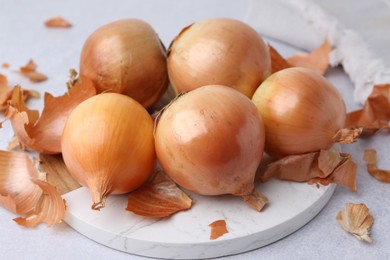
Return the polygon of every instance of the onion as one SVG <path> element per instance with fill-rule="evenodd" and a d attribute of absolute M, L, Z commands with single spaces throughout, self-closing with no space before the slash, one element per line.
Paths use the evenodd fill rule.
<path fill-rule="evenodd" d="M 153 135 L 153 121 L 148 113 L 139 103 L 124 95 L 113 93 L 104 93 L 93 97 L 83 102 L 72 111 L 66 123 L 61 141 L 63 158 L 66 165 L 72 176 L 81 184 L 88 187 L 91 192 L 93 203 L 92 208 L 98 210 L 105 206 L 105 199 L 110 194 L 121 194 L 129 192 L 137 188 L 144 183 L 153 172 L 156 160 Z"/>
<path fill-rule="evenodd" d="M 175 99 L 161 114 L 155 131 L 155 140 L 157 157 L 167 175 L 173 179 L 179 185 L 194 192 L 205 195 L 231 194 L 241 196 L 251 194 L 254 189 L 254 177 L 263 155 L 264 141 L 264 127 L 260 116 L 256 108 L 247 97 L 237 91 L 225 86 L 213 85 L 208 85 L 189 92 Z"/>
<path fill-rule="evenodd" d="M 255 90 L 264 79 L 270 75 L 271 71 L 271 61 L 268 47 L 258 33 L 248 25 L 240 21 L 227 18 L 212 18 L 195 23 L 183 29 L 180 33 L 174 40 L 169 48 L 167 61 L 168 67 L 168 72 L 171 83 L 177 92 L 186 92 L 205 85 L 214 84 L 218 84 L 228 86 L 236 89 L 251 98 Z"/>
<path fill-rule="evenodd" d="M 252 100 L 261 114 L 265 125 L 266 137 L 265 149 L 270 155 L 279 156 L 307 153 L 330 148 L 337 140 L 334 139 L 336 133 L 343 128 L 346 117 L 346 108 L 343 99 L 335 87 L 325 78 L 313 70 L 302 68 L 288 68 L 275 73 L 265 80 L 258 88 L 253 96 Z"/>
<path fill-rule="evenodd" d="M 164 93 L 169 83 L 166 64 L 166 55 L 165 50 L 158 36 L 152 27 L 144 21 L 135 19 L 125 19 L 110 23 L 99 28 L 89 36 L 83 47 L 80 60 L 80 78 L 85 77 L 93 81 L 98 93 L 108 91 L 127 95 L 139 102 L 145 107 L 149 107 L 157 102 Z"/>

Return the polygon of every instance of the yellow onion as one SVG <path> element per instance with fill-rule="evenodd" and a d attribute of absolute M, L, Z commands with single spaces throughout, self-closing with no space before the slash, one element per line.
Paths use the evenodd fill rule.
<path fill-rule="evenodd" d="M 131 97 L 140 103 L 145 107 L 149 107 L 157 102 L 164 93 L 169 83 L 167 72 L 165 49 L 156 33 L 152 27 L 144 21 L 136 19 L 125 19 L 110 23 L 99 28 L 89 36 L 83 47 L 80 60 L 80 78 L 85 77 L 92 80 L 98 92 L 112 92 L 125 94 Z"/>
<path fill-rule="evenodd" d="M 264 123 L 266 135 L 265 151 L 272 155 L 279 156 L 307 153 L 330 148 L 335 142 L 334 137 L 337 132 L 344 127 L 344 123 L 346 118 L 346 108 L 343 99 L 335 87 L 324 77 L 313 70 L 302 68 L 288 68 L 275 73 L 265 80 L 256 91 L 252 99 L 262 116 Z"/>
<path fill-rule="evenodd" d="M 183 29 L 180 33 L 174 40 L 169 48 L 167 61 L 168 67 L 168 72 L 171 83 L 177 92 L 186 92 L 205 85 L 214 84 L 220 84 L 234 88 L 251 98 L 255 90 L 264 79 L 270 75 L 271 71 L 271 61 L 268 47 L 258 33 L 248 25 L 238 20 L 227 18 L 212 18 L 195 23 Z"/>
<path fill-rule="evenodd" d="M 86 100 L 77 106 L 71 113 L 66 123 L 61 141 L 63 158 L 66 165 L 72 176 L 81 184 L 88 187 L 91 193 L 93 202 L 92 208 L 97 210 L 105 206 L 105 199 L 110 194 L 121 194 L 129 192 L 137 188 L 145 182 L 154 170 L 156 158 L 154 147 L 153 128 L 153 120 L 144 108 L 139 103 L 124 95 L 113 93 L 103 93 Z"/>
<path fill-rule="evenodd" d="M 251 101 L 245 96 L 239 92 L 226 86 L 214 85 L 208 85 L 189 92 L 175 99 L 161 114 L 155 131 L 155 141 L 157 157 L 167 175 L 182 187 L 200 194 L 207 195 L 231 194 L 241 196 L 250 194 L 254 189 L 254 179 L 256 171 L 262 158 L 264 145 L 264 127 L 260 115 Z"/>

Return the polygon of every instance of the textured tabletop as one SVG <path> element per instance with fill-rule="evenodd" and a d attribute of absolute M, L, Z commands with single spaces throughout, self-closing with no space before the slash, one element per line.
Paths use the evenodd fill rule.
<path fill-rule="evenodd" d="M 149 22 L 159 34 L 164 44 L 168 45 L 181 28 L 195 21 L 210 17 L 231 17 L 244 20 L 247 13 L 248 1 L 236 0 L 203 0 L 191 1 L 169 0 L 164 1 L 142 0 L 118 0 L 114 1 L 94 0 L 70 0 L 66 1 L 54 0 L 44 0 L 34 1 L 26 0 L 10 1 L 0 0 L 0 63 L 10 63 L 10 69 L 0 68 L 0 73 L 6 75 L 11 85 L 19 84 L 26 88 L 59 95 L 63 94 L 66 90 L 64 82 L 68 81 L 68 72 L 70 68 L 78 68 L 79 56 L 82 45 L 90 33 L 103 24 L 122 18 L 137 17 Z M 358 164 L 357 193 L 352 193 L 346 187 L 338 186 L 329 202 L 315 218 L 301 229 L 281 240 L 262 248 L 235 256 L 226 256 L 227 259 L 390 259 L 390 184 L 381 183 L 373 178 L 367 173 L 365 163 L 362 159 L 364 150 L 368 148 L 375 148 L 378 152 L 379 167 L 390 169 L 389 134 L 385 132 L 342 147 L 343 151 L 352 154 L 354 161 Z M 146 259 L 139 256 L 130 255 L 101 245 L 81 235 L 64 223 L 49 228 L 43 224 L 34 229 L 23 228 L 11 220 L 16 216 L 0 207 L 0 251 L 3 259 Z M 348 202 L 366 203 L 375 219 L 372 231 L 373 242 L 369 244 L 360 241 L 340 228 L 335 216 Z M 344 97 L 349 112 L 359 107 L 353 100 L 353 86 L 341 67 L 329 69 L 326 75 L 337 87 Z M 31 58 L 38 64 L 38 69 L 50 78 L 45 82 L 33 84 L 14 71 L 25 64 Z M 73 28 L 67 29 L 45 28 L 44 20 L 59 15 L 73 23 Z M 4 150 L 12 134 L 10 126 L 7 122 L 0 131 L 0 148 Z M 287 56 L 297 51 L 288 45 L 266 38 L 283 55 Z M 30 108 L 42 109 L 43 98 L 31 100 L 28 104 Z"/>

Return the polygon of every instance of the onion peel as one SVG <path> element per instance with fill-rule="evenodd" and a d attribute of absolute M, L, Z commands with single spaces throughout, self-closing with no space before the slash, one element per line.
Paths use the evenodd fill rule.
<path fill-rule="evenodd" d="M 44 22 L 45 26 L 47 27 L 64 28 L 68 28 L 72 27 L 72 24 L 66 20 L 62 17 L 61 16 L 58 16 L 50 18 Z"/>
<path fill-rule="evenodd" d="M 69 79 L 67 83 L 66 83 L 68 90 L 69 90 L 78 84 L 82 85 L 81 84 L 81 81 L 85 80 L 89 80 L 86 78 L 82 78 L 84 79 L 79 78 L 79 76 L 77 70 L 73 68 L 72 67 L 69 71 Z M 89 81 L 89 84 L 91 84 L 93 83 Z"/>
<path fill-rule="evenodd" d="M 292 67 L 292 66 L 287 60 L 282 57 L 274 47 L 269 44 L 268 45 L 270 53 L 272 69 L 272 74 L 276 72 L 287 68 Z"/>
<path fill-rule="evenodd" d="M 6 118 L 10 120 L 15 134 L 18 139 L 21 146 L 42 153 L 47 153 L 52 154 L 61 152 L 61 139 L 62 133 L 66 120 L 73 109 L 80 103 L 86 99 L 96 94 L 96 91 L 92 85 L 86 84 L 75 86 L 68 91 L 70 92 L 58 97 L 53 97 L 50 93 L 45 93 L 44 107 L 41 115 L 39 118 L 39 112 L 35 110 L 29 110 L 25 105 L 22 96 L 22 91 L 19 86 L 14 90 L 12 100 L 6 112 Z"/>
<path fill-rule="evenodd" d="M 18 148 L 21 150 L 26 150 L 25 147 L 22 146 L 19 142 L 18 138 L 15 136 L 13 136 L 10 141 L 9 141 L 7 146 L 7 150 L 16 150 Z"/>
<path fill-rule="evenodd" d="M 34 163 L 26 153 L 0 150 L 0 204 L 7 208 L 9 210 L 16 214 L 24 214 L 32 210 L 37 203 L 43 191 L 30 180 L 35 179 L 41 180 L 45 179 L 45 175 L 37 169 L 37 162 Z"/>
<path fill-rule="evenodd" d="M 20 73 L 28 78 L 30 81 L 35 82 L 40 82 L 45 81 L 48 79 L 46 75 L 42 73 L 37 71 L 37 65 L 31 58 L 24 66 L 20 67 Z"/>
<path fill-rule="evenodd" d="M 7 88 L 8 84 L 8 81 L 6 76 L 2 74 L 0 74 L 0 90 L 5 89 L 3 88 Z"/>
<path fill-rule="evenodd" d="M 14 213 L 20 215 L 26 215 L 26 218 L 20 217 L 13 219 L 20 225 L 28 227 L 34 227 L 39 223 L 44 222 L 51 226 L 54 224 L 60 223 L 65 214 L 65 202 L 61 197 L 57 189 L 46 181 L 46 173 L 39 169 L 39 162 L 36 158 L 31 159 L 27 153 L 0 150 L 0 205 Z"/>
<path fill-rule="evenodd" d="M 340 183 L 347 187 L 352 191 L 356 191 L 356 172 L 357 168 L 356 163 L 353 162 L 350 155 L 330 150 L 320 150 L 322 151 L 298 155 L 289 155 L 271 163 L 266 166 L 263 173 L 259 177 L 259 181 L 264 182 L 272 178 L 298 182 L 307 182 L 310 184 L 319 183 L 323 185 L 327 185 L 331 183 L 339 184 Z"/>
<path fill-rule="evenodd" d="M 373 215 L 369 214 L 369 210 L 367 206 L 363 203 L 359 204 L 347 203 L 346 207 L 337 214 L 336 219 L 340 224 L 344 230 L 350 233 L 360 240 L 370 243 L 372 242 L 370 235 L 370 231 L 374 221 Z"/>
<path fill-rule="evenodd" d="M 269 44 L 269 49 L 271 57 L 272 69 L 272 73 L 288 68 L 293 67 L 302 67 L 312 69 L 316 71 L 322 75 L 324 75 L 329 66 L 329 56 L 332 49 L 330 44 L 328 40 L 325 40 L 319 47 L 308 53 L 298 53 L 291 56 L 287 58 L 285 58 L 280 54 L 278 52 L 274 47 Z"/>
<path fill-rule="evenodd" d="M 259 191 L 255 189 L 253 189 L 253 190 L 250 194 L 244 195 L 242 197 L 247 204 L 248 205 L 252 208 L 260 212 L 268 202 L 268 198 L 263 194 Z"/>
<path fill-rule="evenodd" d="M 210 240 L 214 240 L 220 237 L 229 232 L 227 229 L 225 220 L 217 220 L 207 225 L 211 228 L 210 233 Z"/>
<path fill-rule="evenodd" d="M 352 192 L 356 192 L 357 188 L 356 187 L 356 179 L 357 167 L 356 163 L 352 161 L 350 154 L 344 154 L 340 153 L 342 160 L 339 165 L 335 168 L 333 172 L 324 178 L 314 178 L 308 181 L 309 184 L 318 183 L 323 185 L 327 185 L 331 183 L 339 184 L 343 184 L 344 186 L 349 188 Z"/>
<path fill-rule="evenodd" d="M 8 106 L 5 112 L 5 120 L 3 121 L 9 120 L 11 121 L 11 125 L 14 131 L 15 136 L 11 141 L 12 144 L 9 144 L 9 148 L 19 146 L 22 150 L 26 150 L 25 142 L 20 142 L 19 140 L 29 139 L 27 132 L 31 130 L 32 126 L 36 123 L 39 117 L 39 112 L 36 110 L 32 110 L 28 109 L 24 102 L 23 95 L 23 89 L 19 86 L 15 86 L 15 87 L 12 93 L 12 96 L 8 103 Z M 17 141 L 16 143 L 15 137 Z"/>
<path fill-rule="evenodd" d="M 161 171 L 157 171 L 151 180 L 146 183 L 138 189 L 130 193 L 128 197 L 128 204 L 126 210 L 142 216 L 153 217 L 167 217 L 179 211 L 186 210 L 190 208 L 192 204 L 191 198 L 184 192 L 167 176 Z"/>
<path fill-rule="evenodd" d="M 40 187 L 43 193 L 39 200 L 34 209 L 27 213 L 25 218 L 21 217 L 15 218 L 14 221 L 23 226 L 28 227 L 34 227 L 41 222 L 45 222 L 49 227 L 55 224 L 61 223 L 66 211 L 66 205 L 65 200 L 62 199 L 60 194 L 56 188 L 45 181 L 33 179 L 31 181 L 39 187 Z"/>
<path fill-rule="evenodd" d="M 0 111 L 6 110 L 8 103 L 12 98 L 13 92 L 15 89 L 8 86 L 8 81 L 5 75 L 0 74 Z M 23 90 L 23 100 L 26 101 L 31 98 L 38 98 L 40 97 L 40 93 L 38 91 L 32 90 Z"/>
<path fill-rule="evenodd" d="M 345 128 L 339 129 L 333 137 L 333 139 L 334 143 L 338 143 L 349 144 L 356 142 L 356 140 L 362 133 L 363 132 L 363 128 L 361 127 L 357 128 Z"/>
<path fill-rule="evenodd" d="M 312 69 L 316 71 L 322 75 L 324 75 L 329 66 L 329 56 L 332 48 L 327 38 L 320 46 L 309 53 L 298 53 L 286 59 L 287 62 L 293 66 L 298 67 L 304 67 Z"/>
<path fill-rule="evenodd" d="M 6 196 L 0 195 L 0 205 L 1 205 L 8 210 L 14 213 L 18 212 L 17 205 L 14 198 L 10 195 L 4 195 Z"/>
<path fill-rule="evenodd" d="M 363 158 L 367 165 L 367 170 L 370 175 L 376 179 L 383 182 L 390 182 L 390 170 L 378 169 L 377 164 L 377 154 L 376 150 L 372 149 L 366 149 L 364 153 L 364 154 Z"/>
<path fill-rule="evenodd" d="M 284 180 L 288 180 L 292 181 L 303 182 L 313 178 L 316 176 L 324 176 L 321 172 L 317 171 L 317 167 L 313 167 L 313 161 L 317 160 L 318 153 L 308 153 L 301 155 L 293 155 L 287 156 L 269 163 L 264 168 L 259 174 L 259 179 L 261 182 L 265 182 L 270 179 L 273 178 Z"/>
<path fill-rule="evenodd" d="M 12 95 L 12 88 L 9 88 L 8 85 L 8 81 L 5 75 L 0 74 L 0 111 L 4 110 L 7 106 L 7 103 L 10 98 Z"/>
<path fill-rule="evenodd" d="M 349 128 L 356 127 L 363 127 L 363 135 L 367 135 L 374 134 L 378 131 L 384 129 L 390 129 L 388 123 L 390 119 L 390 84 L 385 84 L 381 85 L 375 85 L 372 92 L 364 104 L 363 108 L 349 113 L 347 115 L 345 126 Z"/>

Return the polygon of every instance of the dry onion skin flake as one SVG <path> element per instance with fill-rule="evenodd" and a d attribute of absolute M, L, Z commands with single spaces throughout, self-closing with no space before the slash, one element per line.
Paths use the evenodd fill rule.
<path fill-rule="evenodd" d="M 6 76 L 1 74 L 0 75 L 0 90 L 1 90 L 8 87 L 8 81 Z"/>
<path fill-rule="evenodd" d="M 328 80 L 318 73 L 311 69 L 294 67 L 281 70 L 273 74 L 264 81 L 256 91 L 252 98 L 253 102 L 262 116 L 265 127 L 266 135 L 265 149 L 271 156 L 282 157 L 287 155 L 300 154 L 318 151 L 322 149 L 329 149 L 334 143 L 346 141 L 352 143 L 362 130 L 359 129 L 343 132 L 346 115 L 346 109 L 345 104 L 341 96 L 337 90 Z M 348 136 L 352 136 L 355 138 L 347 138 L 344 134 Z"/>
<path fill-rule="evenodd" d="M 61 222 L 65 214 L 66 205 L 57 189 L 53 186 L 46 182 L 46 173 L 42 172 L 38 169 L 39 162 L 30 158 L 27 153 L 0 150 L 0 204 L 14 213 L 20 215 L 26 215 L 13 219 L 20 225 L 28 227 L 34 227 L 40 223 L 46 223 L 50 226 Z"/>
<path fill-rule="evenodd" d="M 231 194 L 252 199 L 260 196 L 249 197 L 248 195 L 255 193 L 254 180 L 257 168 L 262 158 L 264 145 L 264 127 L 260 116 L 255 107 L 245 95 L 229 87 L 218 85 L 208 85 L 194 90 L 178 97 L 165 108 L 159 116 L 155 132 L 155 137 L 157 157 L 165 172 L 171 179 L 184 188 L 203 195 L 212 195 Z"/>
<path fill-rule="evenodd" d="M 8 82 L 7 77 L 1 74 L 0 75 L 0 111 L 4 111 L 8 107 L 8 103 L 12 98 L 14 90 L 15 90 L 19 87 L 16 86 L 12 88 L 8 86 Z M 40 93 L 38 91 L 34 90 L 29 90 L 23 89 L 23 100 L 26 101 L 31 98 L 38 98 L 40 97 Z"/>
<path fill-rule="evenodd" d="M 205 85 L 209 85 L 216 84 L 228 86 L 238 90 L 250 98 L 263 80 L 271 74 L 271 62 L 268 47 L 258 33 L 248 25 L 238 20 L 227 18 L 212 18 L 194 23 L 186 27 L 176 36 L 168 50 L 168 56 L 167 60 L 169 77 L 172 85 L 178 93 L 187 92 Z"/>
<path fill-rule="evenodd" d="M 130 211 L 138 215 L 150 217 L 167 217 L 177 212 L 191 208 L 192 204 L 191 198 L 183 191 L 168 177 L 161 170 L 155 173 L 152 179 L 136 190 L 130 193 L 128 197 L 128 202 L 126 210 Z"/>
<path fill-rule="evenodd" d="M 83 46 L 80 59 L 80 77 L 84 77 L 92 81 L 98 93 L 107 92 L 121 93 L 134 99 L 147 108 L 158 102 L 167 89 L 169 83 L 167 70 L 165 49 L 160 40 L 157 34 L 149 24 L 141 20 L 135 19 L 123 19 L 105 25 L 99 28 L 90 35 Z"/>
<path fill-rule="evenodd" d="M 72 111 L 67 120 L 63 133 L 61 143 L 63 159 L 71 175 L 82 185 L 88 187 L 92 197 L 92 209 L 99 210 L 104 207 L 106 198 L 111 194 L 122 194 L 130 192 L 141 186 L 152 174 L 156 163 L 153 134 L 153 120 L 144 107 L 132 98 L 121 94 L 113 93 L 103 93 L 88 99 L 81 103 Z"/>
<path fill-rule="evenodd" d="M 62 16 L 57 16 L 50 18 L 44 22 L 44 23 L 46 27 L 57 28 L 68 28 L 72 27 L 72 25 L 69 21 L 65 20 Z"/>
<path fill-rule="evenodd" d="M 6 121 L 6 120 L 10 120 L 12 128 L 13 128 L 15 137 L 11 142 L 12 144 L 15 140 L 16 145 L 17 143 L 23 151 L 25 148 L 23 139 L 30 140 L 26 129 L 31 129 L 34 124 L 35 124 L 39 117 L 39 112 L 36 110 L 32 110 L 28 109 L 24 102 L 23 93 L 23 89 L 19 86 L 15 86 L 14 90 L 13 90 L 11 99 L 8 101 L 8 105 L 6 110 L 4 114 L 5 119 L 2 123 Z"/>
<path fill-rule="evenodd" d="M 268 44 L 271 59 L 272 69 L 272 74 L 278 71 L 288 68 L 293 67 L 292 65 L 288 63 L 286 59 L 282 57 L 282 56 L 273 46 L 269 45 Z"/>
<path fill-rule="evenodd" d="M 325 40 L 320 46 L 309 53 L 298 53 L 291 56 L 287 58 L 282 57 L 277 50 L 270 45 L 269 46 L 271 56 L 272 70 L 272 74 L 280 70 L 292 67 L 302 67 L 312 69 L 316 71 L 322 75 L 324 75 L 327 70 L 329 66 L 329 56 L 332 49 L 330 44 L 328 40 Z"/>
<path fill-rule="evenodd" d="M 24 149 L 28 149 L 42 153 L 51 154 L 61 153 L 61 138 L 65 123 L 71 111 L 80 103 L 96 94 L 95 89 L 90 85 L 84 85 L 83 87 L 79 86 L 75 86 L 62 96 L 54 97 L 50 93 L 45 93 L 44 102 L 44 108 L 40 117 L 39 112 L 35 110 L 30 110 L 25 106 L 23 92 L 19 85 L 14 89 L 12 99 L 5 113 L 5 117 L 10 120 L 13 129 L 20 146 Z"/>
<path fill-rule="evenodd" d="M 26 153 L 0 150 L 0 204 L 2 204 L 9 210 L 17 214 L 24 214 L 30 211 L 37 203 L 42 193 L 41 189 L 31 182 L 31 179 L 45 179 L 45 175 L 38 170 L 37 163 L 30 159 Z"/>
<path fill-rule="evenodd" d="M 8 80 L 6 76 L 1 74 L 0 75 L 0 111 L 4 110 L 7 106 L 7 102 L 10 98 L 11 95 L 12 97 L 12 88 L 9 88 L 8 85 Z"/>
<path fill-rule="evenodd" d="M 260 211 L 265 207 L 268 202 L 268 198 L 262 193 L 259 191 L 255 189 L 252 192 L 246 195 L 243 195 L 242 197 L 247 204 L 248 205 L 252 208 L 258 211 Z"/>
<path fill-rule="evenodd" d="M 377 154 L 376 150 L 372 149 L 366 149 L 364 153 L 364 157 L 363 158 L 367 165 L 367 170 L 369 174 L 378 180 L 383 182 L 387 182 L 390 183 L 390 170 L 380 169 L 377 166 Z"/>
<path fill-rule="evenodd" d="M 229 232 L 227 229 L 225 220 L 217 220 L 209 224 L 210 229 L 210 240 L 214 240 L 217 239 L 225 234 Z"/>
<path fill-rule="evenodd" d="M 350 233 L 360 240 L 370 243 L 372 242 L 370 235 L 371 228 L 374 222 L 374 218 L 369 212 L 369 208 L 365 204 L 361 203 L 362 204 L 347 203 L 346 207 L 338 213 L 336 218 L 344 230 Z"/>
<path fill-rule="evenodd" d="M 307 153 L 300 155 L 292 155 L 286 156 L 276 161 L 269 163 L 259 177 L 260 181 L 264 182 L 272 178 L 298 182 L 307 182 L 311 184 L 317 183 L 327 185 L 331 183 L 342 184 L 354 192 L 356 191 L 356 181 L 357 167 L 356 163 L 352 161 L 351 155 L 329 150 L 322 150 L 318 152 Z"/>
<path fill-rule="evenodd" d="M 45 81 L 48 79 L 46 75 L 42 73 L 37 71 L 37 65 L 31 58 L 24 66 L 20 67 L 20 73 L 25 76 L 32 82 L 40 82 Z"/>
<path fill-rule="evenodd" d="M 43 193 L 40 199 L 34 209 L 28 212 L 25 217 L 19 217 L 13 220 L 20 225 L 27 227 L 34 227 L 41 222 L 45 222 L 49 227 L 55 224 L 61 223 L 66 211 L 66 205 L 65 200 L 62 199 L 60 194 L 58 190 L 53 186 L 46 182 L 41 180 L 32 180 L 33 183 L 40 187 Z"/>
<path fill-rule="evenodd" d="M 351 112 L 347 114 L 346 122 L 345 126 L 350 128 L 355 127 L 363 127 L 363 134 L 367 135 L 374 134 L 378 131 L 385 129 L 389 130 L 390 128 L 389 124 L 390 118 L 390 84 L 384 84 L 382 85 L 375 85 L 372 92 L 366 101 L 362 109 Z"/>
<path fill-rule="evenodd" d="M 287 58 L 286 61 L 293 66 L 298 67 L 303 67 L 312 69 L 316 71 L 322 75 L 324 75 L 327 70 L 329 66 L 329 59 L 330 53 L 332 49 L 330 44 L 328 40 L 325 40 L 320 46 L 309 53 L 298 53 L 292 56 Z"/>

